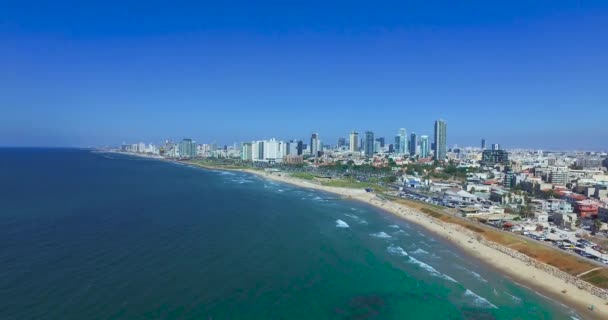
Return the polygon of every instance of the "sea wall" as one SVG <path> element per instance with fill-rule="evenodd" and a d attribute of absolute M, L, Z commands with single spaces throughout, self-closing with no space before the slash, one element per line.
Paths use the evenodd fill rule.
<path fill-rule="evenodd" d="M 608 300 L 608 290 L 597 287 L 575 276 L 569 274 L 549 265 L 532 258 L 515 250 L 484 239 L 480 239 L 479 242 L 483 244 L 524 262 L 550 274 L 557 278 L 563 280 L 567 283 L 573 284 L 582 290 L 584 290 L 596 296 L 605 300 Z"/>

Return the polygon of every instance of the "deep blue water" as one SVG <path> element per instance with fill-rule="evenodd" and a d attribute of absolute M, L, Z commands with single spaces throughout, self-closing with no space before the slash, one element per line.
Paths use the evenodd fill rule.
<path fill-rule="evenodd" d="M 248 174 L 205 170 L 174 163 L 82 150 L 60 149 L 0 149 L 0 319 L 568 319 L 576 314 L 567 308 L 518 285 L 460 253 L 456 248 L 412 225 L 371 207 L 324 193 L 271 182 Z"/>

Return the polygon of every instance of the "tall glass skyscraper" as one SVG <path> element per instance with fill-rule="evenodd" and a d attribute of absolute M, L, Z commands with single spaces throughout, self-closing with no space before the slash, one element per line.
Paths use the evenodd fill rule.
<path fill-rule="evenodd" d="M 416 154 L 417 140 L 417 134 L 413 132 L 412 132 L 410 136 L 409 145 L 409 152 L 411 156 L 414 156 Z"/>
<path fill-rule="evenodd" d="M 358 142 L 359 144 L 358 134 L 356 131 L 352 131 L 349 136 L 349 151 L 353 153 L 359 151 L 359 147 Z"/>
<path fill-rule="evenodd" d="M 428 136 L 426 135 L 422 135 L 420 138 L 420 158 L 427 158 L 429 155 L 429 143 Z"/>
<path fill-rule="evenodd" d="M 196 147 L 192 139 L 184 138 L 179 144 L 178 149 L 180 157 L 185 158 L 192 158 L 196 157 Z"/>
<path fill-rule="evenodd" d="M 436 161 L 442 161 L 446 160 L 447 156 L 447 126 L 446 122 L 440 119 L 435 122 L 434 131 L 435 154 L 434 157 Z"/>
<path fill-rule="evenodd" d="M 365 156 L 370 157 L 372 157 L 374 153 L 374 141 L 375 143 L 374 137 L 374 133 L 370 131 L 366 131 L 365 133 L 364 150 Z"/>
<path fill-rule="evenodd" d="M 408 140 L 407 133 L 405 128 L 401 128 L 399 131 L 398 135 L 399 137 L 399 141 L 398 148 L 395 149 L 399 150 L 396 152 L 399 154 L 405 154 L 409 152 L 408 145 Z"/>
<path fill-rule="evenodd" d="M 310 147 L 310 152 L 312 156 L 317 157 L 320 150 L 320 143 L 319 136 L 317 133 L 313 133 L 311 136 L 310 144 L 309 149 Z"/>

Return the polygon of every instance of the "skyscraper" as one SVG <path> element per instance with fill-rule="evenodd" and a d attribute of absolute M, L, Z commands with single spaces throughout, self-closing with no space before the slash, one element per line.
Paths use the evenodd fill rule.
<path fill-rule="evenodd" d="M 413 132 L 412 132 L 410 136 L 409 147 L 409 152 L 411 156 L 414 156 L 416 154 L 417 140 L 417 134 Z"/>
<path fill-rule="evenodd" d="M 429 145 L 428 136 L 426 135 L 422 135 L 420 138 L 420 158 L 427 158 L 429 155 Z"/>
<path fill-rule="evenodd" d="M 358 134 L 356 131 L 352 131 L 349 136 L 349 151 L 354 153 L 359 151 L 358 142 Z"/>
<path fill-rule="evenodd" d="M 434 131 L 435 151 L 435 160 L 442 161 L 446 160 L 447 154 L 447 126 L 446 122 L 440 119 L 435 122 Z"/>
<path fill-rule="evenodd" d="M 401 154 L 405 154 L 409 152 L 408 143 L 407 132 L 405 128 L 401 128 L 399 131 L 399 144 L 398 153 Z"/>
<path fill-rule="evenodd" d="M 481 149 L 484 150 L 486 149 L 486 142 L 485 138 L 482 138 L 481 141 Z"/>
<path fill-rule="evenodd" d="M 180 157 L 185 158 L 194 158 L 196 155 L 196 150 L 195 145 L 191 139 L 185 138 L 179 143 L 179 145 L 178 149 Z"/>
<path fill-rule="evenodd" d="M 317 133 L 313 133 L 311 137 L 310 147 L 309 145 L 311 156 L 312 154 L 315 158 L 316 157 L 318 156 L 319 148 L 319 137 Z"/>
<path fill-rule="evenodd" d="M 492 144 L 492 150 L 501 150 L 500 144 Z"/>
<path fill-rule="evenodd" d="M 253 156 L 252 151 L 253 153 L 252 147 L 252 143 L 243 143 L 241 147 L 242 150 L 241 155 L 241 159 L 244 161 L 251 161 L 253 160 Z"/>
<path fill-rule="evenodd" d="M 364 150 L 365 156 L 370 157 L 372 157 L 374 152 L 374 133 L 370 131 L 366 131 L 365 134 Z"/>
<path fill-rule="evenodd" d="M 337 147 L 340 148 L 344 146 L 345 146 L 346 142 L 345 138 L 339 138 L 338 140 Z"/>
<path fill-rule="evenodd" d="M 375 140 L 378 141 L 380 143 L 380 147 L 384 147 L 385 145 L 385 139 L 384 137 L 380 137 Z"/>
<path fill-rule="evenodd" d="M 394 153 L 399 154 L 400 152 L 400 147 L 401 143 L 400 140 L 400 136 L 401 135 L 397 134 L 394 139 Z"/>

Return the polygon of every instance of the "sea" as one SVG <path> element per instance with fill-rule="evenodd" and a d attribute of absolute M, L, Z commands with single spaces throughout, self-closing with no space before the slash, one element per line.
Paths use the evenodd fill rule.
<path fill-rule="evenodd" d="M 82 149 L 6 149 L 0 149 L 0 319 L 450 319 L 582 319 L 575 311 L 522 285 L 468 256 L 454 246 L 419 227 L 373 207 L 335 195 L 271 181 L 247 173 L 209 170 L 177 163 Z"/>

